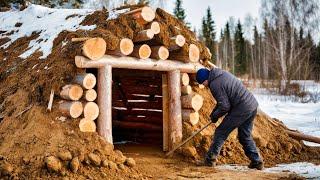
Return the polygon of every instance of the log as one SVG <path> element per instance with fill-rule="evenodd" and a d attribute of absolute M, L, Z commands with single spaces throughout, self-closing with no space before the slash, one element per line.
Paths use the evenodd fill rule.
<path fill-rule="evenodd" d="M 91 39 L 90 37 L 82 37 L 80 38 L 72 38 L 71 41 L 74 42 L 81 42 Z"/>
<path fill-rule="evenodd" d="M 86 90 L 84 93 L 83 99 L 90 102 L 95 101 L 97 97 L 97 94 L 95 90 L 93 89 L 88 89 L 90 90 Z"/>
<path fill-rule="evenodd" d="M 84 118 L 82 119 L 81 119 L 79 124 L 79 128 L 81 132 L 96 132 L 96 125 L 94 121 Z"/>
<path fill-rule="evenodd" d="M 161 60 L 155 61 L 157 60 L 147 59 L 143 60 L 132 57 L 118 57 L 109 55 L 105 55 L 104 57 L 96 61 L 92 61 L 82 56 L 76 56 L 75 59 L 75 63 L 78 68 L 101 68 L 107 66 L 105 65 L 109 65 L 114 68 L 137 69 L 141 70 L 164 71 L 180 70 L 181 72 L 192 73 L 196 73 L 200 68 L 204 68 L 203 64 L 197 63 L 185 63 L 177 61 L 169 60 Z"/>
<path fill-rule="evenodd" d="M 97 121 L 97 128 L 98 134 L 104 138 L 107 142 L 113 144 L 112 129 L 112 66 L 108 65 L 105 65 L 105 66 L 98 69 L 98 88 L 97 86 L 98 92 L 98 104 L 101 109 L 98 120 Z"/>
<path fill-rule="evenodd" d="M 183 109 L 182 112 L 182 117 L 183 121 L 191 123 L 192 126 L 193 124 L 193 126 L 197 124 L 199 121 L 199 119 L 200 117 L 198 112 L 190 109 Z"/>
<path fill-rule="evenodd" d="M 81 74 L 77 74 L 74 80 L 74 82 L 78 84 L 84 88 L 86 89 L 90 89 L 94 88 L 94 87 L 96 84 L 96 78 L 94 74 L 90 73 L 85 73 Z"/>
<path fill-rule="evenodd" d="M 194 93 L 195 94 L 186 95 L 181 97 L 181 101 L 182 105 L 183 108 L 192 109 L 196 110 L 194 111 L 199 111 L 201 108 L 203 104 L 203 97 L 201 95 Z"/>
<path fill-rule="evenodd" d="M 189 85 L 185 85 L 187 86 L 182 86 L 181 89 L 181 95 L 190 95 L 192 92 L 192 87 Z"/>
<path fill-rule="evenodd" d="M 169 56 L 169 51 L 166 47 L 162 46 L 152 46 L 151 49 L 151 56 L 149 56 L 153 59 L 157 59 L 157 60 L 161 59 L 162 60 L 166 60 Z"/>
<path fill-rule="evenodd" d="M 186 73 L 182 73 L 181 76 L 181 84 L 182 86 L 186 86 L 189 85 L 190 79 L 188 74 Z"/>
<path fill-rule="evenodd" d="M 148 45 L 145 44 L 141 45 L 135 46 L 133 51 L 132 54 L 129 55 L 140 59 L 146 59 L 150 57 L 151 53 L 151 49 Z"/>
<path fill-rule="evenodd" d="M 62 89 L 60 93 L 61 98 L 68 100 L 74 100 L 74 101 L 78 100 L 82 97 L 83 93 L 83 89 L 78 85 L 68 84 L 70 85 L 65 85 Z"/>
<path fill-rule="evenodd" d="M 178 51 L 170 52 L 170 54 L 169 59 L 182 61 L 186 63 L 191 62 L 198 62 L 200 57 L 200 52 L 199 48 L 195 45 L 194 44 L 190 44 L 188 50 L 189 51 Z"/>
<path fill-rule="evenodd" d="M 181 78 L 180 75 L 180 71 L 176 70 L 174 71 L 169 71 L 168 74 L 169 95 L 169 124 L 170 124 L 169 129 L 169 150 L 173 149 L 176 145 L 180 143 L 182 139 L 182 127 L 181 106 L 181 101 L 180 99 L 181 95 L 180 82 Z"/>
<path fill-rule="evenodd" d="M 105 56 L 106 48 L 106 43 L 104 39 L 100 38 L 92 38 L 85 41 L 82 47 L 82 54 L 92 60 L 96 60 L 101 58 L 104 54 Z"/>
<path fill-rule="evenodd" d="M 119 43 L 118 48 L 115 50 L 108 50 L 107 49 L 106 54 L 118 56 L 126 56 L 132 53 L 134 46 L 134 45 L 131 39 L 126 38 L 122 38 Z"/>
<path fill-rule="evenodd" d="M 61 101 L 59 105 L 59 109 L 63 114 L 73 118 L 76 118 L 80 117 L 83 111 L 83 106 L 81 102 L 77 101 Z"/>
<path fill-rule="evenodd" d="M 151 29 L 152 30 L 154 34 L 159 34 L 160 32 L 160 24 L 158 22 L 154 21 L 152 22 L 147 25 L 147 29 Z"/>
<path fill-rule="evenodd" d="M 89 120 L 95 120 L 99 115 L 99 109 L 98 105 L 94 102 L 88 102 L 86 103 L 85 103 L 83 111 L 84 113 L 84 117 Z"/>
<path fill-rule="evenodd" d="M 155 11 L 151 8 L 147 6 L 140 8 L 124 13 L 125 14 L 130 15 L 135 19 L 136 19 L 137 22 L 141 24 L 145 24 L 154 20 L 155 16 Z"/>
<path fill-rule="evenodd" d="M 184 37 L 185 36 L 179 35 L 172 37 L 170 39 L 169 51 L 172 51 L 177 50 L 184 46 L 184 45 L 186 41 Z"/>
<path fill-rule="evenodd" d="M 153 30 L 149 29 L 145 30 L 143 30 L 139 32 L 134 36 L 133 41 L 134 42 L 142 42 L 150 40 L 154 37 L 154 33 Z"/>
<path fill-rule="evenodd" d="M 50 113 L 51 112 L 52 106 L 53 105 L 54 91 L 52 88 L 51 91 L 48 104 L 47 109 Z"/>
<path fill-rule="evenodd" d="M 134 122 L 125 122 L 121 121 L 113 120 L 113 126 L 118 128 L 129 129 L 142 129 L 152 131 L 162 131 L 162 127 L 160 126 L 144 123 Z"/>
<path fill-rule="evenodd" d="M 123 101 L 113 101 L 112 104 L 112 106 L 117 107 L 135 108 L 144 109 L 154 109 L 161 110 L 162 108 L 162 104 L 158 102 L 129 102 L 127 103 Z"/>
<path fill-rule="evenodd" d="M 167 74 L 163 74 L 162 77 L 162 103 L 163 109 L 162 107 L 163 115 L 163 151 L 168 151 L 169 149 L 169 100 L 168 83 L 168 78 Z"/>
<path fill-rule="evenodd" d="M 298 132 L 287 130 L 285 130 L 288 135 L 293 138 L 298 140 L 302 140 L 306 141 L 320 144 L 320 138 L 318 137 L 313 136 L 304 134 Z"/>

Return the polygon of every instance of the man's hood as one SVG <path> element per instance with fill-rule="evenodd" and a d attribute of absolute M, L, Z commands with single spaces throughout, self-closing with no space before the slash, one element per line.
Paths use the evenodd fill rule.
<path fill-rule="evenodd" d="M 223 74 L 224 71 L 222 69 L 218 68 L 213 68 L 210 72 L 208 80 L 210 83 L 212 81 Z"/>

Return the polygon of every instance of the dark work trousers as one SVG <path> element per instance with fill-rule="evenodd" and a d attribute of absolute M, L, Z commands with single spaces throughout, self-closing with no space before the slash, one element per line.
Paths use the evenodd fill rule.
<path fill-rule="evenodd" d="M 236 128 L 238 128 L 238 137 L 239 141 L 243 147 L 243 149 L 247 157 L 252 161 L 257 161 L 261 162 L 262 161 L 259 155 L 255 142 L 254 142 L 251 134 L 253 126 L 253 121 L 256 115 L 257 111 L 257 110 L 254 111 L 245 115 L 237 116 L 227 115 L 220 124 L 215 131 L 213 141 L 207 154 L 206 157 L 209 161 L 210 160 L 216 159 L 219 154 L 224 142 L 228 137 L 231 132 Z"/>

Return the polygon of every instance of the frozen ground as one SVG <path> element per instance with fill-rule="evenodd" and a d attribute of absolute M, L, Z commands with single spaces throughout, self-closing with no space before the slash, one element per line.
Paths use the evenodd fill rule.
<path fill-rule="evenodd" d="M 320 167 L 319 165 L 315 165 L 311 163 L 303 162 L 297 162 L 299 163 L 285 164 L 280 164 L 274 167 L 270 168 L 266 168 L 263 170 L 264 172 L 277 173 L 282 172 L 280 173 L 285 173 L 285 172 L 289 173 L 293 173 L 293 172 L 308 179 L 320 179 Z M 225 169 L 239 171 L 252 171 L 245 166 L 233 165 L 221 165 L 223 166 L 218 166 L 218 169 Z"/>
<path fill-rule="evenodd" d="M 276 118 L 282 121 L 287 126 L 291 129 L 297 130 L 306 134 L 320 137 L 320 101 L 314 102 L 315 101 L 299 100 L 292 97 L 276 95 L 277 94 L 272 94 L 267 91 L 263 89 L 255 89 L 253 92 L 259 103 L 260 108 L 271 117 Z M 309 92 L 309 96 L 314 97 L 311 99 L 318 99 L 320 96 L 320 84 L 312 81 L 299 81 L 299 84 L 302 84 L 304 89 Z M 317 144 L 306 142 L 306 145 L 315 146 L 320 146 L 319 144 Z M 307 101 L 309 103 L 302 103 Z"/>

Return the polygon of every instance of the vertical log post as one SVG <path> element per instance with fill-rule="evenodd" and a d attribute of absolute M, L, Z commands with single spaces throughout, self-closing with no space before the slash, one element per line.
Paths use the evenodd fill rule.
<path fill-rule="evenodd" d="M 168 74 L 169 95 L 169 100 L 170 98 L 169 105 L 169 125 L 170 123 L 169 132 L 170 137 L 169 142 L 169 150 L 171 150 L 175 147 L 181 142 L 182 138 L 182 129 L 181 100 L 180 101 L 181 94 L 180 79 L 181 79 L 179 70 L 175 70 L 173 71 L 169 71 Z"/>
<path fill-rule="evenodd" d="M 162 77 L 162 90 L 163 114 L 163 151 L 168 151 L 169 149 L 169 100 L 168 83 L 168 78 L 167 74 L 163 74 Z"/>
<path fill-rule="evenodd" d="M 112 81 L 112 68 L 109 64 L 105 66 L 98 69 L 98 105 L 101 109 L 97 122 L 98 132 L 98 134 L 102 136 L 108 142 L 112 144 L 113 144 L 112 133 Z"/>

